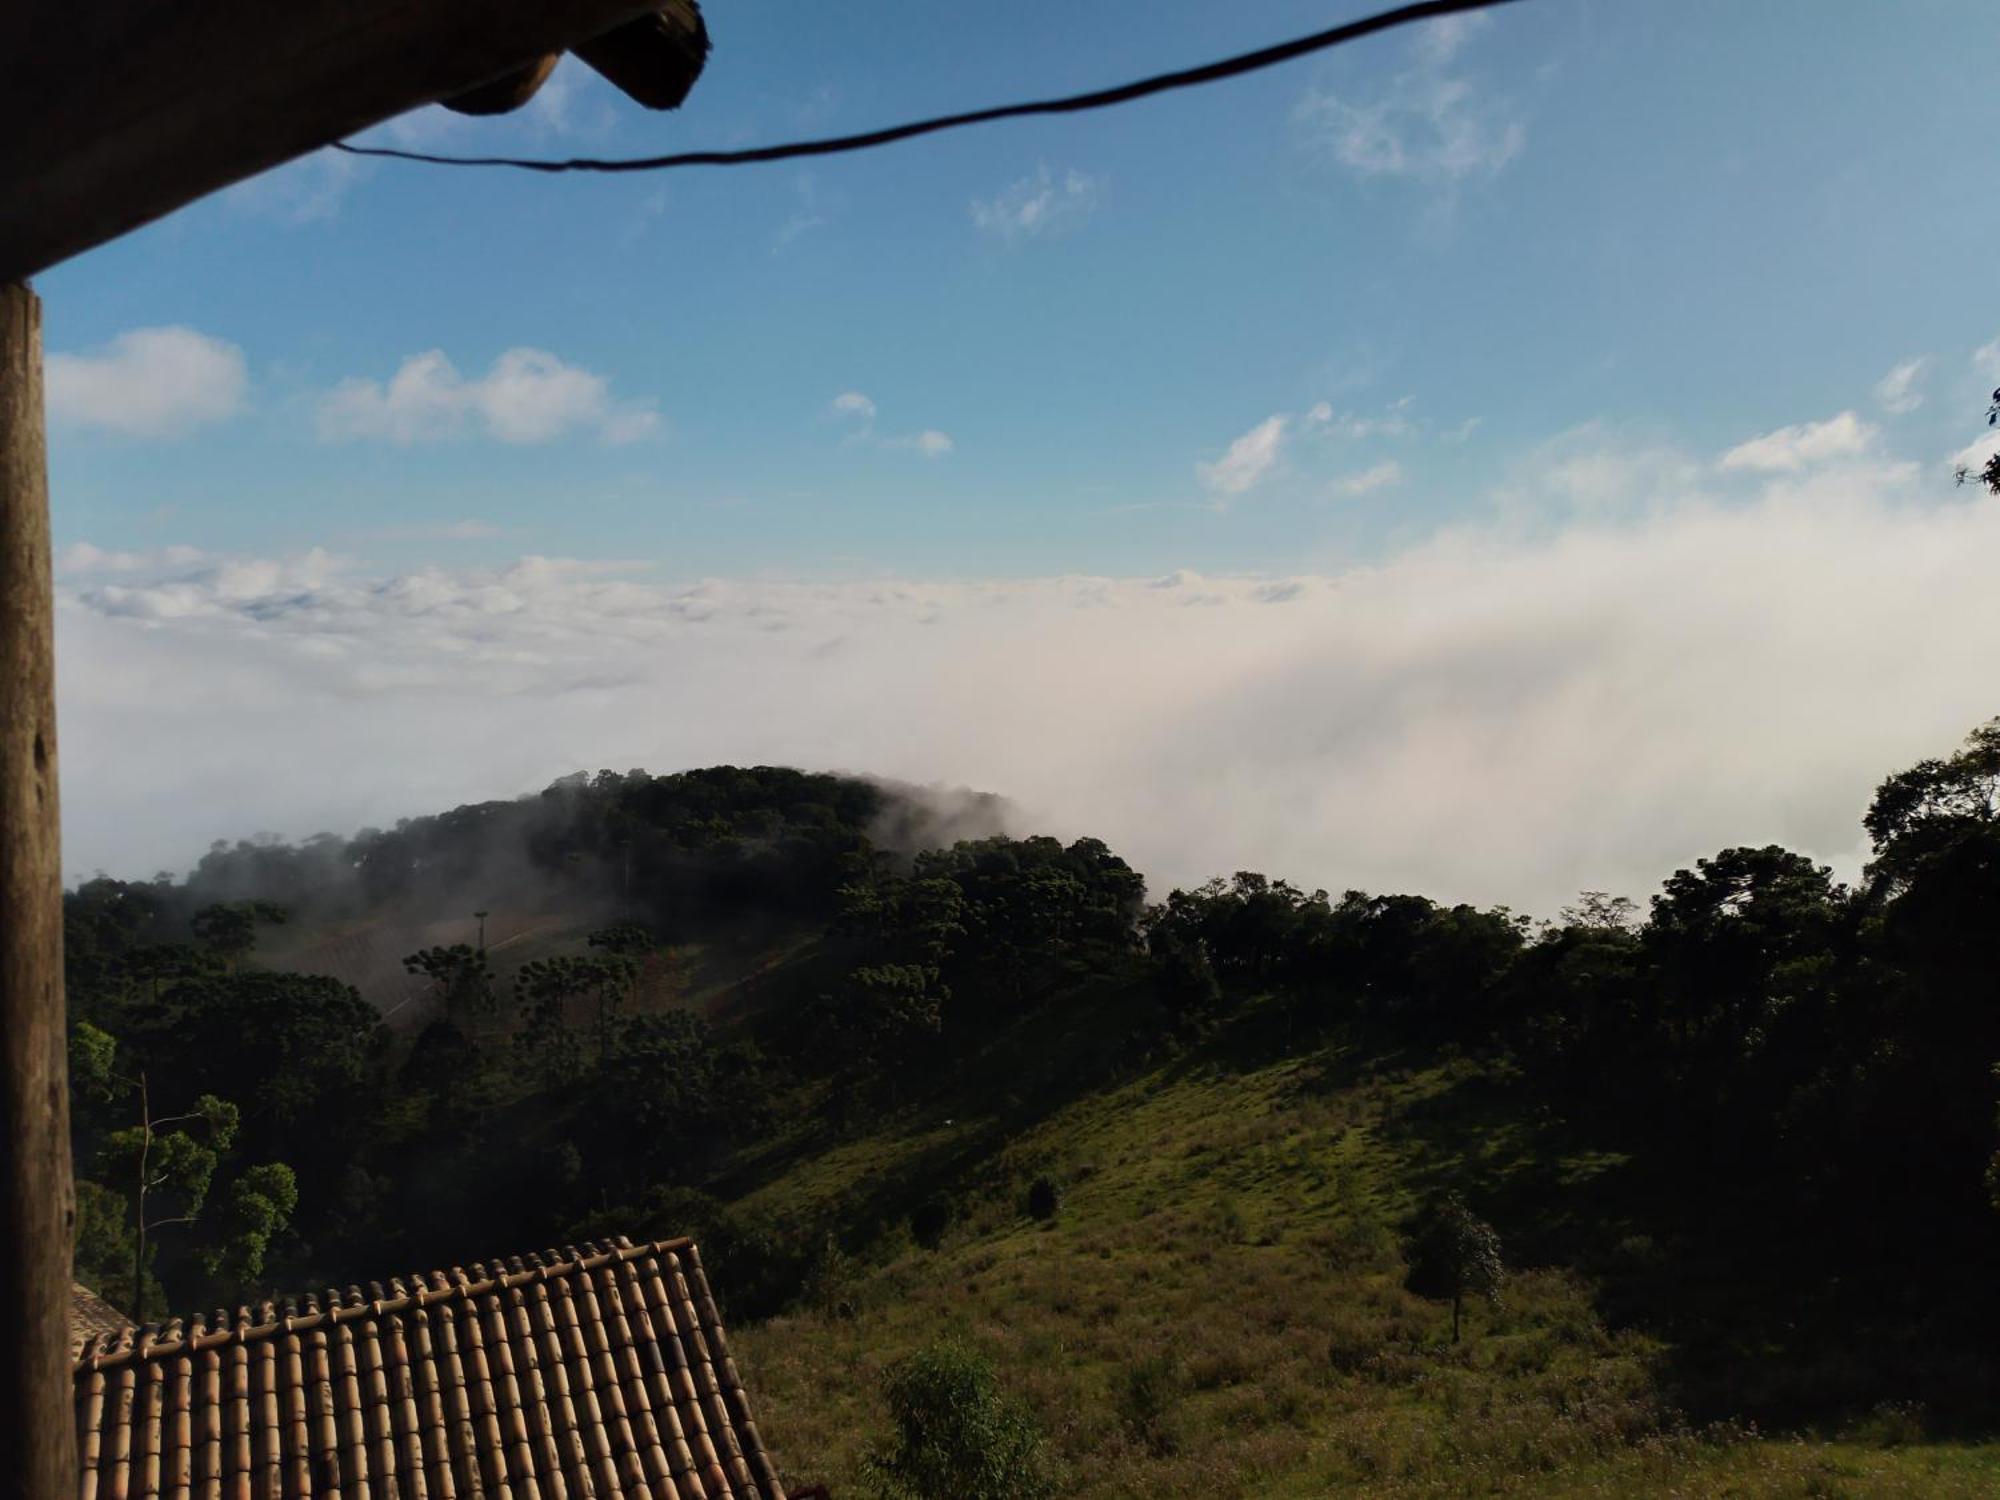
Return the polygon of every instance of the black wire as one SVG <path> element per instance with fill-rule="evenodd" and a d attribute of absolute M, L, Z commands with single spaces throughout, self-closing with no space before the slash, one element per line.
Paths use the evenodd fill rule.
<path fill-rule="evenodd" d="M 361 147 L 338 140 L 332 148 L 355 155 L 451 166 L 502 167 L 549 173 L 581 171 L 607 173 L 662 170 L 688 166 L 736 166 L 858 151 L 940 131 L 1020 117 L 1081 112 L 1239 76 L 1407 24 L 1491 8 L 1513 0 L 1422 0 L 1336 27 L 1234 57 L 1101 90 L 1054 99 L 1006 105 L 928 119 L 857 134 L 728 151 L 696 151 L 642 158 L 575 158 L 565 159 L 445 156 L 385 147 Z"/>

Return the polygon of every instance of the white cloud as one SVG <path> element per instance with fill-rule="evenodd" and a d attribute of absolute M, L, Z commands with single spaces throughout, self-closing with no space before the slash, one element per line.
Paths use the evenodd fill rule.
<path fill-rule="evenodd" d="M 954 447 L 953 439 L 946 433 L 933 429 L 928 429 L 912 435 L 883 439 L 882 446 L 886 448 L 914 450 L 927 457 L 939 457 L 952 451 Z"/>
<path fill-rule="evenodd" d="M 1281 413 L 1267 418 L 1234 440 L 1218 461 L 1197 463 L 1196 470 L 1200 482 L 1222 501 L 1241 496 L 1267 477 L 1280 459 L 1289 418 Z"/>
<path fill-rule="evenodd" d="M 1401 465 L 1393 460 L 1387 460 L 1337 481 L 1334 488 L 1337 494 L 1348 497 L 1356 497 L 1400 484 L 1404 477 Z"/>
<path fill-rule="evenodd" d="M 1019 180 L 991 199 L 974 199 L 969 209 L 975 227 L 1009 242 L 1050 233 L 1079 221 L 1096 205 L 1101 189 L 1101 180 L 1071 168 L 1058 176 L 1044 164 L 1031 176 Z"/>
<path fill-rule="evenodd" d="M 810 173 L 802 173 L 795 179 L 796 207 L 774 235 L 771 250 L 774 255 L 780 253 L 805 234 L 830 222 L 823 206 L 815 178 Z"/>
<path fill-rule="evenodd" d="M 1975 475 L 1981 473 L 1996 454 L 2000 454 L 2000 429 L 1990 429 L 1955 454 L 1950 461 L 1952 468 L 1966 470 Z"/>
<path fill-rule="evenodd" d="M 1431 67 L 1448 65 L 1475 34 L 1491 23 L 1491 16 L 1479 13 L 1467 13 L 1438 18 L 1423 25 L 1416 34 L 1415 49 L 1420 60 Z"/>
<path fill-rule="evenodd" d="M 337 217 L 350 190 L 368 175 L 372 167 L 363 159 L 328 148 L 316 151 L 226 189 L 223 199 L 237 210 L 295 227 L 327 222 Z"/>
<path fill-rule="evenodd" d="M 1848 410 L 1830 419 L 1787 426 L 1751 439 L 1728 450 L 1720 460 L 1722 469 L 1792 473 L 1837 459 L 1857 457 L 1868 451 L 1877 431 Z"/>
<path fill-rule="evenodd" d="M 952 451 L 955 445 L 951 435 L 932 428 L 905 435 L 877 437 L 874 428 L 877 411 L 876 403 L 862 392 L 850 390 L 835 397 L 828 408 L 833 415 L 859 422 L 846 440 L 850 443 L 866 443 L 883 449 L 915 451 L 926 457 L 939 457 Z"/>
<path fill-rule="evenodd" d="M 1416 431 L 1416 423 L 1409 413 L 1415 398 L 1405 395 L 1390 403 L 1378 413 L 1368 414 L 1353 410 L 1338 411 L 1325 401 L 1318 402 L 1307 414 L 1308 424 L 1332 436 L 1350 440 L 1362 440 L 1379 437 L 1396 438 L 1407 437 Z"/>
<path fill-rule="evenodd" d="M 53 353 L 46 358 L 45 378 L 48 413 L 52 421 L 143 437 L 174 437 L 229 418 L 242 409 L 248 384 L 245 358 L 239 347 L 180 325 L 129 330 L 98 350 L 83 354 Z"/>
<path fill-rule="evenodd" d="M 1698 493 L 1543 528 L 1459 527 L 1347 571 L 1286 577 L 1051 578 L 1001 582 L 656 582 L 638 568 L 529 558 L 507 568 L 366 573 L 327 557 L 219 559 L 68 579 L 59 591 L 69 874 L 185 867 L 217 836 L 341 829 L 538 787 L 577 767 L 782 763 L 969 784 L 1012 795 L 1033 831 L 1100 835 L 1165 886 L 1258 868 L 1314 886 L 1421 892 L 1548 913 L 1586 887 L 1645 895 L 1670 870 L 1733 843 L 1782 842 L 1853 871 L 1863 853 L 1859 819 L 1877 782 L 2000 710 L 1984 644 L 1999 638 L 2000 500 L 1878 463 L 1753 478 L 1754 492 L 1724 505 Z"/>
<path fill-rule="evenodd" d="M 1371 94 L 1343 94 L 1317 87 L 1309 88 L 1294 109 L 1294 120 L 1306 141 L 1358 176 L 1408 178 L 1448 189 L 1468 179 L 1493 176 L 1519 155 L 1526 144 L 1526 125 L 1511 102 L 1479 93 L 1467 78 L 1446 73 L 1486 18 L 1443 18 L 1420 29 L 1414 47 L 1415 65 Z"/>
<path fill-rule="evenodd" d="M 2000 383 L 2000 338 L 1996 338 L 1975 351 L 1972 357 L 1973 366 L 1983 379 Z"/>
<path fill-rule="evenodd" d="M 1917 383 L 1929 362 L 1927 357 L 1919 356 L 1898 363 L 1875 385 L 1874 393 L 1879 404 L 1886 410 L 1894 414 L 1906 414 L 1917 409 L 1924 400 L 1923 392 L 1917 388 Z"/>
<path fill-rule="evenodd" d="M 629 442 L 656 430 L 659 419 L 649 403 L 613 401 L 607 379 L 540 350 L 518 346 L 503 353 L 482 378 L 466 380 L 440 349 L 407 357 L 386 386 L 365 378 L 348 378 L 321 399 L 318 428 L 323 439 L 379 439 L 401 444 L 459 436 L 472 425 L 498 441 L 514 444 L 546 443 L 578 431 L 594 431 L 604 442 Z"/>

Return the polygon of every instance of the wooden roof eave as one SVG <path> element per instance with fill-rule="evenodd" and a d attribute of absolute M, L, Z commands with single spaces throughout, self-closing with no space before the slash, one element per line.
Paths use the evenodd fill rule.
<path fill-rule="evenodd" d="M 618 31 L 627 40 L 610 46 L 633 81 L 612 77 L 647 103 L 690 87 L 706 48 L 695 6 L 683 0 L 337 0 L 18 0 L 0 8 L 0 251 L 0 283 L 26 277 L 224 187 L 423 104 L 457 97 Z"/>

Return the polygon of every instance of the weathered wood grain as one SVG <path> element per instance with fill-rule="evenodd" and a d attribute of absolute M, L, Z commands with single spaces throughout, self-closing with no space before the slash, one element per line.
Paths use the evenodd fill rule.
<path fill-rule="evenodd" d="M 8 1329 L 0 1344 L 0 1420 L 8 1429 L 7 1457 L 0 1464 L 0 1500 L 37 1500 L 74 1493 L 76 1452 L 68 1368 L 73 1202 L 67 1097 L 50 538 L 41 372 L 41 305 L 32 291 L 19 282 L 0 284 L 0 1124 L 7 1168 L 0 1176 L 0 1315 Z"/>

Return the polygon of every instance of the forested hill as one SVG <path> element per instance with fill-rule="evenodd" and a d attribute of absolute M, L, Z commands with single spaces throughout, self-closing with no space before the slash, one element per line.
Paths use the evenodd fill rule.
<path fill-rule="evenodd" d="M 726 947 L 710 955 L 715 972 L 689 975 L 712 993 L 729 988 L 733 958 L 753 966 L 792 936 L 825 926 L 841 886 L 927 847 L 1000 830 L 1005 806 L 998 797 L 771 768 L 719 767 L 663 776 L 605 771 L 562 778 L 537 796 L 474 804 L 345 837 L 323 834 L 297 844 L 271 838 L 215 843 L 184 881 L 89 881 L 71 901 L 71 972 L 91 976 L 101 944 L 167 948 L 189 939 L 223 963 L 251 957 L 263 968 L 326 975 L 353 986 L 383 1013 L 400 1013 L 420 997 L 430 980 L 403 962 L 414 951 L 482 943 L 500 980 L 527 962 L 583 944 L 589 932 L 639 912 L 657 945 Z"/>
<path fill-rule="evenodd" d="M 1993 1160 L 2000 1015 L 2000 720 L 1955 751 L 1888 776 L 1862 817 L 1876 857 L 1856 888 L 1782 847 L 1732 847 L 1669 875 L 1647 905 L 1590 892 L 1552 923 L 1401 894 L 1329 893 L 1246 871 L 1148 903 L 1141 877 L 1101 843 L 983 833 L 975 803 L 943 830 L 919 800 L 856 781 L 764 769 L 598 777 L 345 840 L 217 847 L 186 882 L 89 882 L 68 899 L 81 1274 L 115 1303 L 160 1311 L 456 1263 L 599 1234 L 698 1234 L 749 1356 L 779 1391 L 767 1427 L 798 1477 L 856 1481 L 880 1416 L 873 1374 L 948 1328 L 995 1360 L 1084 1494 L 1113 1494 L 1116 1472 L 1159 1494 L 1236 1493 L 1217 1474 L 1258 1473 L 1275 1493 L 1601 1492 L 1667 1476 L 1693 1494 L 1981 1493 L 1994 1470 L 1859 1491 L 1811 1477 L 1822 1451 L 1761 1446 L 1741 1419 L 1876 1434 L 1892 1444 L 1990 1425 L 2000 1387 Z M 337 976 L 285 964 L 286 947 L 393 924 L 445 924 L 395 961 L 411 990 L 390 1017 Z M 1499 1313 L 1473 1302 L 1464 1346 L 1435 1298 L 1488 1290 L 1505 1264 Z M 133 1169 L 146 1111 L 163 1119 L 144 1202 Z"/>

